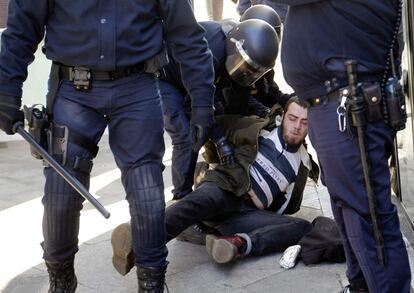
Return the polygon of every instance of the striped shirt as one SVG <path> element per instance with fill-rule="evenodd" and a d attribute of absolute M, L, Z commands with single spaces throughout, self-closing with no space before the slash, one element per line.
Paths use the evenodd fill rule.
<path fill-rule="evenodd" d="M 259 209 L 267 209 L 271 204 L 276 205 L 276 212 L 282 214 L 288 205 L 290 200 L 294 185 L 301 162 L 310 169 L 310 163 L 308 153 L 303 145 L 296 146 L 286 145 L 281 133 L 281 126 L 271 131 L 262 130 L 259 137 L 259 150 L 254 163 L 250 166 L 251 188 L 249 193 L 253 201 Z"/>

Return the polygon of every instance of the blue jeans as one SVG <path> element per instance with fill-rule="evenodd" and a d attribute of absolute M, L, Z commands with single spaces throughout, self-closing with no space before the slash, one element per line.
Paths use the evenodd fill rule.
<path fill-rule="evenodd" d="M 78 156 L 83 159 L 92 159 L 92 155 L 85 149 L 76 144 L 70 142 L 70 131 L 76 132 L 97 144 L 107 126 L 109 134 L 109 143 L 117 164 L 121 171 L 123 184 L 127 194 L 130 210 L 135 257 L 137 265 L 158 267 L 166 265 L 167 250 L 165 244 L 164 211 L 165 207 L 162 176 L 162 158 L 164 154 L 163 125 L 161 102 L 157 81 L 154 76 L 142 73 L 111 81 L 93 81 L 89 91 L 77 91 L 69 81 L 63 81 L 57 94 L 53 109 L 53 121 L 69 128 L 69 143 L 66 155 L 72 157 Z M 43 230 L 44 238 L 43 247 L 45 260 L 54 262 L 73 257 L 78 250 L 79 215 L 82 208 L 83 198 L 79 195 L 51 168 L 46 168 L 44 172 L 46 177 L 45 194 L 42 200 L 44 207 Z M 81 172 L 65 167 L 88 188 L 90 173 Z"/>
<path fill-rule="evenodd" d="M 258 210 L 250 200 L 246 200 L 220 188 L 211 182 L 205 182 L 194 191 L 166 209 L 167 240 L 171 240 L 188 227 L 201 221 L 206 221 L 213 222 L 214 227 L 224 235 L 246 234 L 251 242 L 251 255 L 263 255 L 269 253 L 282 251 L 288 247 L 297 243 L 312 228 L 312 224 L 305 220 L 284 215 L 277 214 L 269 211 Z"/>
<path fill-rule="evenodd" d="M 326 105 L 316 106 L 309 109 L 308 114 L 308 126 L 310 139 L 317 153 L 321 168 L 323 182 L 327 186 L 331 199 L 333 213 L 343 239 L 347 262 L 347 275 L 350 280 L 363 274 L 370 292 L 409 292 L 411 276 L 407 253 L 400 229 L 398 216 L 396 208 L 391 201 L 388 161 L 391 152 L 394 135 L 393 131 L 384 122 L 368 123 L 365 131 L 366 149 L 370 167 L 371 178 L 377 205 L 377 209 L 379 224 L 384 240 L 386 263 L 384 267 L 379 264 L 372 229 L 372 223 L 369 212 L 368 202 L 356 133 L 353 129 L 351 140 L 346 132 L 342 133 L 338 129 L 336 108 L 339 104 L 332 102 Z"/>

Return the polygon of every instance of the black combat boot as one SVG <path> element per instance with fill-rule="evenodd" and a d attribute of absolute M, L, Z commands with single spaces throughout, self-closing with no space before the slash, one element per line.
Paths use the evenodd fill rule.
<path fill-rule="evenodd" d="M 358 288 L 356 289 L 351 287 L 351 285 L 348 285 L 344 287 L 342 291 L 339 292 L 342 293 L 368 293 L 368 291 L 364 289 Z"/>
<path fill-rule="evenodd" d="M 77 279 L 74 272 L 74 260 L 73 259 L 62 262 L 50 262 L 46 261 L 47 270 L 49 275 L 49 281 L 50 285 L 48 293 L 72 293 L 76 291 L 77 285 Z"/>
<path fill-rule="evenodd" d="M 158 268 L 156 267 L 137 267 L 138 287 L 138 293 L 164 293 L 165 274 L 167 266 Z M 166 288 L 166 289 L 168 293 L 168 288 Z"/>
<path fill-rule="evenodd" d="M 349 281 L 350 284 L 344 287 L 344 289 L 339 293 L 368 293 L 368 289 L 367 285 L 363 276 L 359 276 Z"/>

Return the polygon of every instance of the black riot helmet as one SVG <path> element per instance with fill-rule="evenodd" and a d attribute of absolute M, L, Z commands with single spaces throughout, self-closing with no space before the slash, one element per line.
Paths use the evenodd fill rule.
<path fill-rule="evenodd" d="M 235 27 L 239 24 L 239 21 L 229 18 L 225 19 L 222 20 L 218 22 L 220 22 L 223 33 L 226 35 Z"/>
<path fill-rule="evenodd" d="M 240 23 L 229 32 L 226 38 L 226 52 L 227 56 L 225 64 L 227 70 L 232 79 L 239 84 L 246 87 L 254 83 L 266 73 L 274 67 L 278 52 L 278 38 L 276 32 L 272 26 L 262 20 L 256 19 L 250 19 Z"/>
<path fill-rule="evenodd" d="M 279 39 L 280 39 L 281 30 L 281 26 L 282 22 L 280 17 L 276 11 L 271 7 L 267 5 L 261 4 L 257 4 L 259 5 L 254 5 L 248 8 L 243 14 L 240 19 L 240 22 L 250 19 L 260 19 L 268 23 L 273 27 L 274 27 L 278 35 Z"/>

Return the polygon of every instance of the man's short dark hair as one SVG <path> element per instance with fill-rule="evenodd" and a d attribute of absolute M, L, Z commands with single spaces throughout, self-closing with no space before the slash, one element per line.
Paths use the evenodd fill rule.
<path fill-rule="evenodd" d="M 286 112 L 288 109 L 290 105 L 290 104 L 295 103 L 302 107 L 303 108 L 308 109 L 310 106 L 309 102 L 305 101 L 307 100 L 302 100 L 297 97 L 298 96 L 293 96 L 287 101 L 284 108 L 284 112 Z"/>

